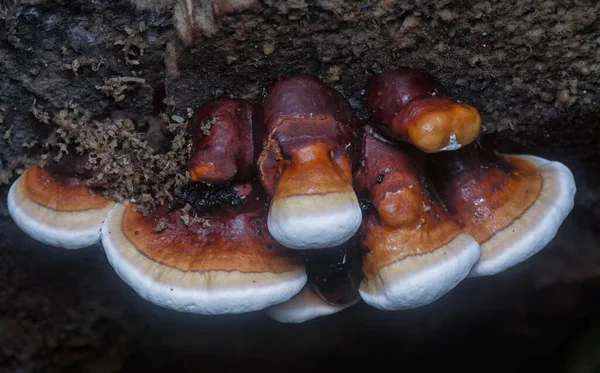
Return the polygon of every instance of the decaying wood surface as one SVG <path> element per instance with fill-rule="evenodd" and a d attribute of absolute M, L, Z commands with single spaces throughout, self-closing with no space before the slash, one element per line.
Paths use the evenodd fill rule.
<path fill-rule="evenodd" d="M 517 371 L 529 357 L 551 370 L 574 357 L 564 341 L 577 340 L 580 328 L 597 326 L 597 312 L 587 300 L 599 290 L 600 257 L 597 232 L 600 215 L 599 175 L 592 167 L 600 161 L 600 24 L 597 1 L 464 1 L 218 0 L 170 0 L 100 1 L 0 0 L 0 371 L 88 372 L 120 372 L 142 367 L 147 371 L 197 371 L 224 361 L 240 369 L 251 366 L 280 371 L 287 368 L 297 371 L 380 366 L 372 357 L 381 352 L 381 362 L 406 362 L 408 369 L 429 356 L 423 351 L 443 351 L 439 358 L 465 368 L 472 350 L 501 371 Z M 266 85 L 279 76 L 298 73 L 315 74 L 345 94 L 361 118 L 365 118 L 363 90 L 368 76 L 398 64 L 421 67 L 438 76 L 457 98 L 480 109 L 486 133 L 495 133 L 504 150 L 522 151 L 564 161 L 574 172 L 578 186 L 576 207 L 551 245 L 536 257 L 499 277 L 468 281 L 439 302 L 414 313 L 381 313 L 362 305 L 325 320 L 299 327 L 278 325 L 259 313 L 241 317 L 206 318 L 168 312 L 143 302 L 115 276 L 98 246 L 76 253 L 42 247 L 21 233 L 9 219 L 5 202 L 9 185 L 26 166 L 70 142 L 99 154 L 99 163 L 120 159 L 96 184 L 110 188 L 117 183 L 115 175 L 126 174 L 131 190 L 119 185 L 121 197 L 128 198 L 127 192 L 145 190 L 148 196 L 161 191 L 139 175 L 163 172 L 155 168 L 171 168 L 153 179 L 174 185 L 180 181 L 188 148 L 182 132 L 190 110 L 206 99 L 225 94 L 260 101 Z M 135 113 L 135 123 L 117 128 L 108 123 L 100 142 L 92 141 L 98 133 L 85 127 L 91 117 L 116 110 Z M 128 169 L 131 159 L 143 159 Z"/>

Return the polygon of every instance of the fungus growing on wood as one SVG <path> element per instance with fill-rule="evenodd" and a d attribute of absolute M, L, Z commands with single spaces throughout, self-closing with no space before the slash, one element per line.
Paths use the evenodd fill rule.
<path fill-rule="evenodd" d="M 472 142 L 480 132 L 481 122 L 479 114 L 475 108 L 452 99 L 445 92 L 440 82 L 430 74 L 418 69 L 407 67 L 399 67 L 371 77 L 368 82 L 366 93 L 367 105 L 372 114 L 373 123 L 388 136 L 398 140 L 410 143 L 427 153 L 455 150 Z"/>
<path fill-rule="evenodd" d="M 102 229 L 102 242 L 109 261 L 119 276 L 142 297 L 155 304 L 180 311 L 209 314 L 239 313 L 259 310 L 287 300 L 299 292 L 306 283 L 306 275 L 303 263 L 298 253 L 286 249 L 273 240 L 266 227 L 266 212 L 263 201 L 253 196 L 239 206 L 222 206 L 192 213 L 191 217 L 184 217 L 185 212 L 181 208 L 170 210 L 165 206 L 147 216 L 134 212 L 130 204 L 119 204 L 110 213 Z"/>
<path fill-rule="evenodd" d="M 90 176 L 84 166 L 87 161 L 87 155 L 80 155 L 72 152 L 62 157 L 59 161 L 50 161 L 47 167 L 31 166 L 14 182 L 9 191 L 7 202 L 10 215 L 15 222 L 23 231 L 36 240 L 51 246 L 73 249 L 83 248 L 97 243 L 100 238 L 100 231 L 103 221 L 114 204 L 112 200 L 105 198 L 100 191 L 94 191 L 85 184 L 85 179 Z"/>
<path fill-rule="evenodd" d="M 250 174 L 254 167 L 254 152 L 252 132 L 252 124 L 254 112 L 252 104 L 244 100 L 223 97 L 206 103 L 196 110 L 191 121 L 192 143 L 192 151 L 190 161 L 190 177 L 192 181 L 219 184 L 236 178 L 240 179 L 247 178 Z"/>
<path fill-rule="evenodd" d="M 555 235 L 560 226 L 573 207 L 576 188 L 573 176 L 569 169 L 561 163 L 529 155 L 503 155 L 495 152 L 488 138 L 458 151 L 432 157 L 429 167 L 431 177 L 452 218 L 461 225 L 463 229 L 477 240 L 481 246 L 481 258 L 472 271 L 472 276 L 494 275 L 527 259 L 545 247 Z"/>
<path fill-rule="evenodd" d="M 423 173 L 423 156 L 409 148 L 395 145 L 384 139 L 371 128 L 366 128 L 363 140 L 361 165 L 355 174 L 354 180 L 357 187 L 371 202 L 372 207 L 365 217 L 360 230 L 361 243 L 365 250 L 362 267 L 364 276 L 360 288 L 360 293 L 365 302 L 375 307 L 390 310 L 414 308 L 433 302 L 452 289 L 467 276 L 480 255 L 478 243 L 461 229 L 459 225 L 451 220 Z"/>
<path fill-rule="evenodd" d="M 312 76 L 295 76 L 277 80 L 264 100 L 265 146 L 258 160 L 259 174 L 264 187 L 272 195 L 267 226 L 274 238 L 287 247 L 294 249 L 320 249 L 341 245 L 357 232 L 362 217 L 360 207 L 352 186 L 351 174 L 356 158 L 356 120 L 350 107 L 339 93 Z"/>
<path fill-rule="evenodd" d="M 189 162 L 191 182 L 168 191 L 173 200 L 146 215 L 135 211 L 133 203 L 115 204 L 84 184 L 93 171 L 86 168 L 87 156 L 70 152 L 58 162 L 51 162 L 44 168 L 32 166 L 10 187 L 8 209 L 16 223 L 31 236 L 50 245 L 74 248 L 89 246 L 101 238 L 107 257 L 119 276 L 146 300 L 171 309 L 207 314 L 240 313 L 265 309 L 271 318 L 285 323 L 298 323 L 341 311 L 361 300 L 379 309 L 396 310 L 419 307 L 436 301 L 468 276 L 492 275 L 525 260 L 546 246 L 572 208 L 575 189 L 573 175 L 563 164 L 532 156 L 496 154 L 488 143 L 473 142 L 481 127 L 477 110 L 444 96 L 438 81 L 420 70 L 401 67 L 370 79 L 367 97 L 376 129 L 368 125 L 360 129 L 354 114 L 342 95 L 316 78 L 304 75 L 278 79 L 264 98 L 259 121 L 251 102 L 223 97 L 202 104 L 191 120 L 192 150 Z M 110 118 L 131 117 L 128 111 L 114 111 Z"/>

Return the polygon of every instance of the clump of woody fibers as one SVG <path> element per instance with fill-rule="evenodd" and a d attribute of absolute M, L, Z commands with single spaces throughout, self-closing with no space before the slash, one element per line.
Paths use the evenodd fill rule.
<path fill-rule="evenodd" d="M 143 213 L 148 213 L 160 205 L 177 199 L 173 194 L 187 184 L 189 177 L 187 173 L 187 163 L 191 147 L 187 132 L 187 122 L 178 123 L 170 121 L 165 114 L 152 118 L 155 125 L 160 126 L 164 137 L 162 146 L 158 148 L 150 145 L 143 130 L 143 126 L 124 115 L 101 118 L 94 118 L 84 110 L 73 104 L 69 104 L 52 117 L 39 108 L 34 107 L 33 111 L 38 120 L 53 125 L 53 131 L 49 136 L 45 145 L 49 152 L 41 156 L 41 166 L 51 157 L 58 160 L 72 149 L 80 153 L 89 153 L 89 161 L 85 167 L 90 170 L 93 175 L 87 182 L 89 186 L 103 190 L 104 195 L 117 201 L 132 199 L 137 203 L 136 209 Z"/>

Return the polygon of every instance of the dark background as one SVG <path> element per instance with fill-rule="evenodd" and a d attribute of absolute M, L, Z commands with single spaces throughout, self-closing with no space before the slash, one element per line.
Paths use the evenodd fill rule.
<path fill-rule="evenodd" d="M 186 28 L 172 15 L 178 1 L 126 1 L 91 1 L 0 0 L 0 372 L 192 372 L 242 370 L 284 371 L 337 371 L 355 369 L 395 369 L 413 372 L 446 370 L 515 372 L 542 369 L 549 372 L 600 372 L 600 249 L 597 232 L 600 225 L 599 140 L 600 24 L 596 1 L 467 1 L 252 1 L 237 12 L 213 15 L 214 31 L 193 27 L 194 41 L 187 46 L 174 28 Z M 258 101 L 267 83 L 280 75 L 312 72 L 344 93 L 361 117 L 365 117 L 362 90 L 369 75 L 398 64 L 424 68 L 439 77 L 456 97 L 480 109 L 486 133 L 495 133 L 499 150 L 533 154 L 564 162 L 575 174 L 578 190 L 575 207 L 552 243 L 538 255 L 499 276 L 467 280 L 436 303 L 411 311 L 381 312 L 361 303 L 339 314 L 298 325 L 278 324 L 260 312 L 246 315 L 211 317 L 170 312 L 147 303 L 121 282 L 107 262 L 99 246 L 76 251 L 43 247 L 24 235 L 9 219 L 5 202 L 9 186 L 26 166 L 39 159 L 46 137 L 62 123 L 37 119 L 32 107 L 39 104 L 52 116 L 70 102 L 91 113 L 118 108 L 134 109 L 150 124 L 157 91 L 172 99 L 168 113 L 184 116 L 187 108 L 215 95 L 230 94 Z M 121 99 L 101 88 L 110 77 L 141 76 L 145 83 L 130 84 Z"/>

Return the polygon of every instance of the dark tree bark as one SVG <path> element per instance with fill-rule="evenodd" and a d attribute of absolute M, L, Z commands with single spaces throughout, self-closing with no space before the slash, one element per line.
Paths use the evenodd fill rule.
<path fill-rule="evenodd" d="M 435 367 L 430 355 L 457 367 L 475 354 L 504 371 L 518 371 L 525 360 L 552 369 L 575 358 L 565 343 L 598 321 L 598 309 L 588 299 L 600 289 L 600 258 L 596 222 L 600 216 L 599 174 L 593 169 L 600 159 L 600 24 L 597 1 L 434 1 L 389 1 L 293 0 L 231 1 L 173 0 L 100 1 L 0 0 L 0 371 L 86 372 L 153 371 L 199 371 L 225 362 L 227 367 L 287 370 L 362 368 L 376 369 L 392 360 L 404 368 Z M 294 327 L 274 323 L 261 314 L 207 318 L 165 311 L 142 301 L 116 277 L 98 246 L 75 252 L 43 247 L 25 236 L 10 220 L 5 203 L 10 183 L 28 166 L 68 139 L 88 146 L 85 137 L 96 134 L 72 129 L 90 117 L 120 109 L 136 113 L 136 133 L 149 144 L 136 150 L 142 158 L 175 153 L 185 160 L 185 145 L 173 149 L 173 136 L 166 127 L 187 118 L 188 112 L 205 100 L 224 94 L 259 102 L 268 83 L 280 76 L 299 73 L 313 73 L 343 93 L 362 119 L 366 117 L 363 92 L 368 76 L 399 64 L 420 67 L 437 76 L 456 98 L 480 110 L 486 133 L 495 134 L 499 149 L 535 154 L 564 162 L 574 171 L 578 187 L 576 207 L 553 242 L 542 253 L 501 276 L 467 281 L 441 301 L 415 311 L 382 313 L 361 304 L 329 319 Z M 150 172 L 142 167 L 134 172 Z"/>

